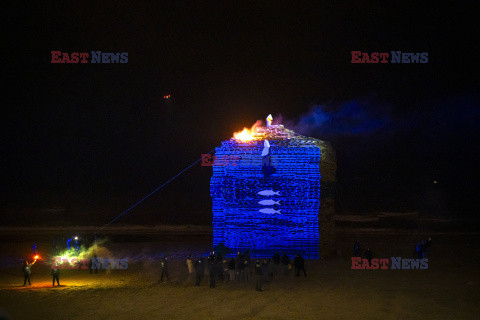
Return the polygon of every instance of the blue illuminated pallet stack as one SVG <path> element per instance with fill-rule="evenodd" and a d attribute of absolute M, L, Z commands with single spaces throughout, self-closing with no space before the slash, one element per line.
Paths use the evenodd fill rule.
<path fill-rule="evenodd" d="M 216 156 L 228 159 L 238 157 L 238 161 L 230 161 L 228 165 L 214 165 L 210 189 L 213 205 L 213 246 L 223 244 L 234 252 L 249 250 L 252 257 L 272 257 L 275 252 L 292 256 L 298 253 L 309 259 L 319 259 L 319 231 L 318 218 L 320 203 L 320 178 L 319 166 L 321 153 L 314 141 L 302 138 L 269 140 L 270 146 L 269 153 L 271 166 L 275 167 L 275 173 L 265 178 L 262 168 L 266 161 L 261 155 L 264 145 L 264 140 L 255 140 L 247 143 L 243 143 L 233 139 L 223 141 L 221 146 L 216 148 Z"/>

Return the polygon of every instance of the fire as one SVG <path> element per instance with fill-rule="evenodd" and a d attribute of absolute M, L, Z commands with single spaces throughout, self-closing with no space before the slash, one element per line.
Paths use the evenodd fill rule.
<path fill-rule="evenodd" d="M 251 129 L 245 128 L 240 132 L 234 132 L 233 137 L 233 138 L 242 142 L 248 142 L 256 139 L 256 137 L 254 135 L 255 129 L 263 124 L 262 123 L 261 121 L 257 121 L 252 127 Z"/>
<path fill-rule="evenodd" d="M 254 138 L 252 135 L 252 131 L 246 128 L 244 128 L 243 131 L 234 133 L 234 139 L 239 140 L 243 142 L 247 142 L 253 140 Z"/>

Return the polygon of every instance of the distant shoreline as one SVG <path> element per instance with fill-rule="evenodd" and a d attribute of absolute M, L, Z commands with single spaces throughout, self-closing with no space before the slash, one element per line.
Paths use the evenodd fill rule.
<path fill-rule="evenodd" d="M 22 227 L 16 226 L 0 226 L 0 234 L 3 236 L 31 234 L 44 235 L 59 234 L 92 234 L 96 233 L 103 235 L 197 235 L 211 235 L 213 231 L 211 226 L 203 225 L 167 225 L 149 226 L 136 225 L 132 226 L 114 226 L 99 230 L 99 227 L 91 226 L 67 226 L 69 227 L 57 226 L 53 227 L 49 226 Z M 335 233 L 340 235 L 357 234 L 384 234 L 382 233 L 394 234 L 479 234 L 480 231 L 470 230 L 472 231 L 446 230 L 436 230 L 386 227 L 384 228 L 375 227 L 345 226 L 336 226 Z"/>
<path fill-rule="evenodd" d="M 18 234 L 27 232 L 31 233 L 32 232 L 40 234 L 63 233 L 69 234 L 70 233 L 97 233 L 105 235 L 114 234 L 127 234 L 131 235 L 138 234 L 200 234 L 212 234 L 212 226 L 184 225 L 167 225 L 149 226 L 135 225 L 133 226 L 113 226 L 100 230 L 100 227 L 94 226 L 40 226 L 30 227 L 8 226 L 0 226 L 0 232 L 2 235 L 11 234 Z"/>

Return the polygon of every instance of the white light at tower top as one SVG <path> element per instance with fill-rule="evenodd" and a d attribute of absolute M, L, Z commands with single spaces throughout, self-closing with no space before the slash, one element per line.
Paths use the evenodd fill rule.
<path fill-rule="evenodd" d="M 269 114 L 266 119 L 267 125 L 267 127 L 270 127 L 272 124 L 273 118 L 271 114 Z"/>

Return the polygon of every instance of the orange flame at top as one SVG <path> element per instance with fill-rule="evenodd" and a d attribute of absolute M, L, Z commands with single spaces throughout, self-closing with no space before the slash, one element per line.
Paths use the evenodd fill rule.
<path fill-rule="evenodd" d="M 257 127 L 261 126 L 262 124 L 262 122 L 261 121 L 257 121 L 252 127 L 251 129 L 245 128 L 242 131 L 238 132 L 234 132 L 233 137 L 233 138 L 242 142 L 248 142 L 256 139 L 254 135 L 255 129 Z"/>
<path fill-rule="evenodd" d="M 243 131 L 239 132 L 235 132 L 234 135 L 233 133 L 234 139 L 239 140 L 243 142 L 247 142 L 253 140 L 254 138 L 252 135 L 252 131 L 246 128 L 244 128 Z"/>

